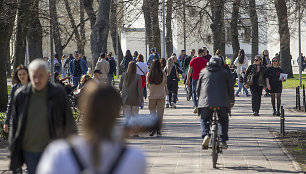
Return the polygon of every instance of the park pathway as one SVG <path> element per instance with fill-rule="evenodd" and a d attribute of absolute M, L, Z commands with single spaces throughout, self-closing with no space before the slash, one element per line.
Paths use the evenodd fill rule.
<path fill-rule="evenodd" d="M 259 117 L 253 117 L 251 111 L 251 106 L 250 97 L 241 96 L 236 98 L 236 104 L 232 111 L 232 115 L 230 122 L 229 134 L 230 138 L 228 142 L 229 148 L 222 153 L 218 161 L 217 169 L 212 169 L 211 150 L 202 150 L 201 146 L 199 117 L 192 113 L 192 101 L 187 102 L 185 98 L 183 87 L 180 87 L 179 94 L 179 100 L 177 105 L 177 109 L 165 109 L 164 125 L 161 138 L 153 137 L 149 137 L 146 133 L 137 138 L 130 138 L 128 141 L 131 146 L 137 146 L 144 150 L 147 156 L 147 174 L 172 173 L 192 174 L 205 173 L 262 173 L 298 173 L 294 163 L 285 155 L 270 131 L 279 131 L 279 117 L 271 115 L 272 111 L 270 104 L 270 98 L 262 97 L 262 105 Z M 287 109 L 294 106 L 294 90 L 284 90 L 283 101 L 286 111 L 286 127 L 288 131 L 306 128 L 306 116 L 295 116 L 299 113 L 289 112 Z M 140 113 L 149 113 L 146 108 Z"/>
<path fill-rule="evenodd" d="M 259 117 L 253 117 L 251 111 L 251 106 L 250 97 L 243 96 L 236 98 L 236 103 L 231 115 L 229 133 L 230 139 L 228 142 L 229 148 L 222 153 L 219 157 L 217 169 L 212 169 L 211 150 L 202 150 L 201 146 L 199 117 L 192 113 L 192 102 L 185 99 L 183 87 L 179 87 L 179 100 L 177 104 L 177 109 L 165 109 L 164 124 L 162 131 L 162 137 L 149 137 L 147 133 L 143 134 L 136 138 L 131 138 L 127 140 L 130 146 L 138 147 L 144 151 L 147 157 L 147 174 L 177 173 L 184 174 L 193 174 L 206 173 L 210 174 L 217 173 L 233 173 L 237 174 L 254 173 L 265 173 L 269 174 L 290 173 L 298 173 L 295 163 L 287 157 L 279 146 L 272 133 L 279 131 L 279 117 L 271 116 L 272 110 L 270 104 L 270 98 L 262 97 L 262 105 Z M 306 114 L 300 116 L 300 113 L 292 112 L 290 108 L 294 106 L 295 102 L 294 90 L 284 90 L 282 98 L 286 114 L 286 125 L 287 131 L 306 129 Z M 0 148 L 0 173 L 6 173 L 8 167 L 7 150 Z M 148 113 L 146 101 L 145 108 L 139 113 Z"/>

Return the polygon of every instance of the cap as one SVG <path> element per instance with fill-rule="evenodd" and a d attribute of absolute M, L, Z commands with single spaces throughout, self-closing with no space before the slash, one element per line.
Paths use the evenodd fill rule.
<path fill-rule="evenodd" d="M 93 73 L 97 73 L 101 74 L 103 73 L 99 70 L 97 69 L 93 71 L 95 72 Z"/>
<path fill-rule="evenodd" d="M 151 51 L 155 51 L 155 48 L 151 48 Z"/>
<path fill-rule="evenodd" d="M 105 58 L 105 53 L 100 53 L 100 57 L 103 58 Z"/>

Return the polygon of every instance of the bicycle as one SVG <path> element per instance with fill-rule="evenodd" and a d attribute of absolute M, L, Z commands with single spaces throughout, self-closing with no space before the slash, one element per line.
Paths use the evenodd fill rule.
<path fill-rule="evenodd" d="M 210 107 L 211 110 L 213 110 L 212 123 L 211 121 L 210 136 L 211 136 L 210 143 L 212 151 L 212 156 L 213 168 L 216 168 L 216 166 L 218 158 L 218 154 L 223 152 L 220 144 L 220 136 L 218 128 L 218 119 L 217 110 L 220 110 L 220 107 Z"/>

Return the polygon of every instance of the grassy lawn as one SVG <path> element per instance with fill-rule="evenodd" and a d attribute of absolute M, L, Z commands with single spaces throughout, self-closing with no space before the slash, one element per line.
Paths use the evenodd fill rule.
<path fill-rule="evenodd" d="M 278 137 L 282 142 L 285 147 L 286 147 L 288 151 L 297 161 L 300 165 L 304 173 L 305 171 L 306 173 L 306 131 L 298 131 L 296 132 L 287 132 L 285 136 L 281 137 Z"/>
<path fill-rule="evenodd" d="M 283 82 L 283 87 L 284 89 L 293 88 L 297 88 L 295 87 L 299 86 L 299 76 L 298 74 L 294 74 L 294 77 L 289 79 L 286 80 L 288 81 Z M 302 83 L 306 85 L 305 81 L 306 79 L 306 74 L 302 74 Z"/>

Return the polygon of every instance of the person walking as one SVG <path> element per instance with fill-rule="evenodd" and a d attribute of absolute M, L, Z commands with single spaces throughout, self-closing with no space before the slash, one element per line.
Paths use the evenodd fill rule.
<path fill-rule="evenodd" d="M 148 107 L 151 115 L 156 115 L 159 120 L 159 124 L 161 128 L 162 125 L 163 118 L 164 112 L 165 102 L 165 98 L 168 92 L 167 87 L 167 78 L 161 68 L 160 62 L 158 59 L 154 59 L 151 66 L 150 70 L 147 76 L 147 80 L 148 98 L 149 99 L 148 103 Z M 161 135 L 160 127 L 159 129 L 155 130 L 150 133 L 150 136 L 154 136 L 156 132 L 158 137 L 162 136 Z"/>
<path fill-rule="evenodd" d="M 130 51 L 131 50 L 127 50 L 125 55 L 121 63 L 120 64 L 123 68 L 124 71 L 126 71 L 128 67 L 129 62 L 133 60 L 133 58 Z"/>
<path fill-rule="evenodd" d="M 248 90 L 244 87 L 243 82 L 240 81 L 242 71 L 242 67 L 246 67 L 247 69 L 248 65 L 248 59 L 246 55 L 245 57 L 245 53 L 243 49 L 240 49 L 238 53 L 238 57 L 235 59 L 234 64 L 237 67 L 236 70 L 237 75 L 238 79 L 238 90 L 237 90 L 235 95 L 236 97 L 240 97 L 239 94 L 242 88 L 244 89 L 242 90 L 244 90 L 247 97 L 250 96 Z"/>
<path fill-rule="evenodd" d="M 114 79 L 114 77 L 116 74 L 117 65 L 115 60 L 113 56 L 112 58 L 112 54 L 110 51 L 107 55 L 107 58 L 106 59 L 109 63 L 110 67 L 108 75 L 108 80 L 110 85 L 114 85 L 113 81 Z"/>
<path fill-rule="evenodd" d="M 266 70 L 264 66 L 262 64 L 262 58 L 259 56 L 255 56 L 254 63 L 254 64 L 249 66 L 246 73 L 244 80 L 244 86 L 247 88 L 251 87 L 250 88 L 252 95 L 252 107 L 253 115 L 255 116 L 259 116 L 259 112 L 261 103 L 261 100 L 262 90 L 265 84 L 266 80 Z"/>
<path fill-rule="evenodd" d="M 151 54 L 150 54 L 148 59 L 147 62 L 148 67 L 150 68 L 151 65 L 153 60 L 156 59 L 160 60 L 160 55 L 156 52 L 155 48 L 151 48 L 150 52 L 151 50 Z"/>
<path fill-rule="evenodd" d="M 208 149 L 209 140 L 210 140 L 209 134 L 210 130 L 210 124 L 212 119 L 213 111 L 210 107 L 218 107 L 221 109 L 217 110 L 219 121 L 222 127 L 221 141 L 223 148 L 227 149 L 228 132 L 228 128 L 229 122 L 228 115 L 230 108 L 234 106 L 234 85 L 235 81 L 232 77 L 230 73 L 223 67 L 223 63 L 222 58 L 218 56 L 213 56 L 210 60 L 207 67 L 200 72 L 199 78 L 197 86 L 197 94 L 199 97 L 199 102 L 198 106 L 201 113 L 201 127 L 202 131 L 201 136 L 203 140 L 202 145 L 202 149 Z"/>
<path fill-rule="evenodd" d="M 63 55 L 62 58 L 62 71 L 61 69 L 62 74 L 62 78 L 65 78 L 67 73 L 68 67 L 69 64 L 66 64 L 66 62 L 68 59 L 66 55 Z"/>
<path fill-rule="evenodd" d="M 119 92 L 113 86 L 102 86 L 98 85 L 94 82 L 90 82 L 90 84 L 86 87 L 84 95 L 81 98 L 81 102 L 79 106 L 84 116 L 84 120 L 83 124 L 84 128 L 84 134 L 72 136 L 68 139 L 62 139 L 52 142 L 46 149 L 38 166 L 37 173 L 42 174 L 60 174 L 93 173 L 105 173 L 128 174 L 146 174 L 146 160 L 142 151 L 132 147 L 126 147 L 123 141 L 118 141 L 112 134 L 115 128 L 116 119 L 120 117 L 121 99 Z"/>
<path fill-rule="evenodd" d="M 34 59 L 29 66 L 29 74 L 31 81 L 28 85 L 19 90 L 15 95 L 13 103 L 13 108 L 11 117 L 12 119 L 12 128 L 9 135 L 9 139 L 10 145 L 9 145 L 11 161 L 10 162 L 10 170 L 14 171 L 19 168 L 25 163 L 29 174 L 35 174 L 37 165 L 46 146 L 53 140 L 62 137 L 66 137 L 77 132 L 76 126 L 73 118 L 66 94 L 63 88 L 48 82 L 49 75 L 47 62 L 41 59 Z"/>
<path fill-rule="evenodd" d="M 134 51 L 133 56 L 133 61 L 137 62 L 136 61 L 138 60 L 136 60 L 139 54 L 137 51 Z"/>
<path fill-rule="evenodd" d="M 132 118 L 130 117 L 135 117 L 139 112 L 139 104 L 144 102 L 143 101 L 143 95 L 142 84 L 140 75 L 136 74 L 136 63 L 133 61 L 131 61 L 128 66 L 127 72 L 123 73 L 121 79 L 120 78 L 119 88 L 121 92 L 122 96 L 123 112 L 124 115 L 128 122 Z"/>
<path fill-rule="evenodd" d="M 69 77 L 71 75 L 69 71 L 69 66 L 71 61 L 75 59 L 71 53 L 68 58 L 64 64 L 64 67 L 67 67 L 67 72 Z"/>
<path fill-rule="evenodd" d="M 272 66 L 267 69 L 266 76 L 266 80 L 268 92 L 272 93 L 271 94 L 271 101 L 273 109 L 273 111 L 272 115 L 275 115 L 280 116 L 281 97 L 282 89 L 282 82 L 286 80 L 283 78 L 284 77 L 280 78 L 280 74 L 285 72 L 279 67 L 279 59 L 276 57 L 275 56 L 272 60 Z M 275 106 L 275 97 L 277 101 L 277 109 Z"/>
<path fill-rule="evenodd" d="M 101 84 L 105 85 L 109 84 L 109 80 L 108 77 L 110 69 L 110 65 L 108 61 L 107 62 L 105 53 L 101 53 L 99 59 L 99 60 L 96 65 L 95 70 L 100 70 L 100 71 L 102 74 L 100 79 L 101 83 Z"/>
<path fill-rule="evenodd" d="M 9 126 L 11 123 L 11 118 L 13 106 L 13 99 L 16 92 L 20 87 L 25 86 L 29 83 L 30 80 L 29 75 L 28 68 L 23 65 L 19 65 L 16 69 L 14 73 L 14 75 L 12 81 L 13 86 L 11 88 L 8 105 L 7 107 L 7 111 L 3 127 L 4 132 L 8 133 L 9 129 L 8 131 Z"/>
<path fill-rule="evenodd" d="M 168 97 L 169 103 L 167 100 L 166 107 L 167 109 L 169 106 L 169 104 L 175 109 L 176 107 L 177 96 L 178 92 L 178 88 L 179 74 L 181 74 L 184 72 L 179 68 L 179 64 L 175 64 L 175 57 L 172 57 L 167 60 L 167 64 L 165 70 L 165 72 L 167 76 Z"/>
<path fill-rule="evenodd" d="M 262 53 L 262 64 L 266 69 L 272 66 L 269 56 L 269 54 L 268 50 L 264 50 Z M 268 91 L 267 86 L 265 86 L 265 92 L 267 92 L 263 95 L 266 97 L 270 97 L 270 93 Z"/>
<path fill-rule="evenodd" d="M 148 67 L 146 63 L 144 63 L 144 58 L 142 54 L 139 54 L 136 59 L 137 63 L 136 62 L 137 69 L 136 73 L 141 76 L 142 87 L 143 95 L 144 96 L 145 96 L 146 84 L 146 76 L 149 71 Z M 140 108 L 142 109 L 144 104 L 145 103 L 140 103 Z"/>
<path fill-rule="evenodd" d="M 208 60 L 205 58 L 203 58 L 204 54 L 204 50 L 202 49 L 198 49 L 198 57 L 192 59 L 189 65 L 189 67 L 187 75 L 187 84 L 189 87 L 190 83 L 192 84 L 192 94 L 194 109 L 193 113 L 195 113 L 195 115 L 198 111 L 198 107 L 196 91 L 197 82 L 199 78 L 200 71 L 206 67 Z M 192 82 L 189 81 L 192 74 Z"/>
<path fill-rule="evenodd" d="M 79 86 L 77 85 L 81 82 L 80 81 L 81 76 L 87 73 L 88 69 L 86 62 L 82 59 L 81 59 L 78 51 L 75 51 L 75 59 L 71 60 L 69 64 L 69 74 L 74 76 L 72 77 L 74 87 Z"/>

